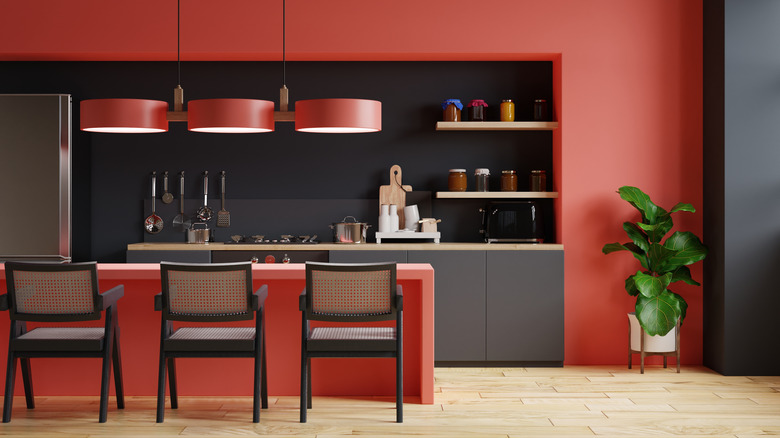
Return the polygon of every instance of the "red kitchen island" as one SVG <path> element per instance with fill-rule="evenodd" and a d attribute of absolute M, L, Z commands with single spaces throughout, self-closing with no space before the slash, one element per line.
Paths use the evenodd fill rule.
<path fill-rule="evenodd" d="M 98 264 L 98 273 L 101 292 L 124 283 L 125 295 L 119 302 L 119 320 L 125 390 L 127 395 L 155 396 L 159 355 L 160 315 L 154 309 L 154 295 L 160 291 L 159 264 Z M 300 365 L 301 316 L 298 307 L 298 297 L 305 285 L 305 264 L 254 264 L 253 269 L 254 290 L 264 283 L 270 287 L 266 306 L 266 327 L 268 390 L 270 396 L 299 395 Z M 397 278 L 404 291 L 404 394 L 409 402 L 433 404 L 434 338 L 434 271 L 430 264 L 398 264 Z M 312 395 L 345 396 L 395 395 L 395 372 L 394 359 L 386 358 L 314 358 L 312 362 Z M 179 394 L 185 396 L 252 396 L 252 359 L 185 358 L 177 360 Z M 35 359 L 31 361 L 36 395 L 99 395 L 100 375 L 100 359 Z M 0 338 L 6 340 L 0 347 L 1 363 L 6 363 L 9 323 L 8 312 L 0 312 Z M 17 373 L 16 394 L 23 395 L 21 373 Z M 6 291 L 4 266 L 0 271 L 0 291 Z M 100 322 L 79 323 L 98 327 Z M 253 321 L 234 324 L 251 326 Z"/>

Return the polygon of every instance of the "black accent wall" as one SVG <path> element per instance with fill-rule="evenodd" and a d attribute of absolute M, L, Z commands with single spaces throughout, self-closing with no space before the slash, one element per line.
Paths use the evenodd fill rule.
<path fill-rule="evenodd" d="M 527 176 L 531 169 L 547 169 L 548 189 L 552 191 L 552 136 L 550 131 L 499 132 L 436 132 L 434 123 L 441 118 L 440 102 L 447 98 L 484 99 L 489 103 L 488 120 L 498 120 L 498 104 L 502 98 L 513 98 L 517 105 L 517 120 L 530 120 L 534 98 L 552 99 L 552 66 L 550 62 L 287 62 L 287 81 L 291 102 L 311 98 L 358 97 L 383 101 L 383 131 L 375 134 L 317 134 L 295 133 L 291 122 L 277 122 L 276 132 L 261 134 L 210 134 L 187 132 L 185 123 L 170 123 L 170 132 L 159 134 L 97 134 L 78 131 L 79 101 L 92 98 L 144 98 L 171 101 L 177 82 L 177 65 L 172 62 L 0 62 L 0 91 L 4 93 L 69 93 L 73 95 L 73 260 L 124 261 L 126 244 L 144 241 L 143 220 L 149 213 L 143 202 L 149 198 L 149 172 L 169 171 L 172 177 L 182 169 L 187 174 L 186 198 L 202 199 L 202 171 L 210 171 L 209 204 L 215 211 L 219 208 L 217 174 L 224 169 L 228 176 L 228 211 L 231 200 L 296 200 L 285 214 L 297 214 L 291 234 L 309 234 L 356 212 L 338 206 L 342 200 L 376 205 L 379 185 L 388 184 L 389 170 L 394 163 L 403 166 L 403 183 L 412 185 L 415 191 L 445 191 L 448 169 L 487 167 L 492 171 L 492 189 L 498 190 L 498 177 L 502 169 L 518 170 L 521 190 L 526 190 Z M 283 77 L 281 62 L 184 62 L 181 67 L 185 101 L 202 98 L 259 98 L 277 102 Z M 484 201 L 431 200 L 432 215 L 441 219 L 442 241 L 480 241 L 478 209 Z M 279 228 L 276 211 L 259 211 L 252 220 L 257 224 L 249 229 L 246 218 L 232 218 L 248 228 L 238 232 L 266 234 L 269 229 Z M 545 200 L 547 241 L 555 242 L 551 200 Z M 307 200 L 335 200 L 333 210 L 312 211 Z M 358 219 L 376 225 L 376 216 L 362 210 Z M 186 213 L 193 214 L 198 205 L 190 201 Z M 226 240 L 232 230 L 226 229 L 219 240 Z M 174 178 L 170 187 L 179 198 Z M 174 213 L 164 217 L 170 227 Z M 181 233 L 171 240 L 185 241 Z M 319 233 L 324 242 L 331 237 Z"/>
<path fill-rule="evenodd" d="M 707 0 L 704 5 L 704 237 L 711 251 L 704 263 L 704 365 L 726 375 L 780 375 L 780 351 L 776 337 L 779 302 L 776 274 L 780 261 L 780 253 L 774 245 L 780 242 L 780 112 L 780 59 L 777 48 L 780 40 L 780 3 L 773 0 Z"/>

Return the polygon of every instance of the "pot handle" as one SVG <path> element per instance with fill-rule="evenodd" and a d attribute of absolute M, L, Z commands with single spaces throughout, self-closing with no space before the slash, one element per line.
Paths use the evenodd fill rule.
<path fill-rule="evenodd" d="M 346 222 L 347 220 L 347 218 L 352 218 L 353 222 L 356 223 L 358 222 L 356 218 L 353 216 L 346 216 L 342 221 L 342 222 Z"/>

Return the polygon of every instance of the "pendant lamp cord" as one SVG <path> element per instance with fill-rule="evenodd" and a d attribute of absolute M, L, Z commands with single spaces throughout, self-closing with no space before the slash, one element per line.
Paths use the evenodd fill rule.
<path fill-rule="evenodd" d="M 177 0 L 177 59 L 178 81 L 179 87 L 181 83 L 181 74 L 180 45 L 180 23 L 181 19 L 180 14 L 180 0 Z"/>
<path fill-rule="evenodd" d="M 283 0 L 283 85 L 286 86 L 286 0 Z"/>

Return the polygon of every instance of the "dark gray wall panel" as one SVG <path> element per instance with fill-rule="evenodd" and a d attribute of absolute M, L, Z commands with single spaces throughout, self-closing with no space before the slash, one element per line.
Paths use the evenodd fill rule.
<path fill-rule="evenodd" d="M 705 363 L 725 375 L 777 375 L 780 371 L 780 350 L 775 349 L 776 309 L 780 307 L 780 295 L 776 290 L 776 273 L 780 258 L 776 247 L 780 239 L 780 174 L 777 170 L 780 159 L 780 79 L 780 58 L 776 55 L 780 34 L 780 2 L 769 0 L 725 0 L 723 12 L 723 122 L 714 115 L 705 118 L 705 176 L 707 182 L 714 182 L 704 195 L 709 202 L 705 214 L 705 243 L 712 236 L 713 244 L 708 267 L 705 287 L 712 288 L 704 295 L 709 302 L 705 305 Z M 718 33 L 710 26 L 717 26 L 717 10 L 705 15 L 705 36 L 712 49 L 706 52 L 708 56 L 717 56 Z M 722 196 L 717 200 L 718 178 L 710 174 L 719 172 L 718 153 L 722 154 Z M 711 82 L 706 82 L 705 96 L 717 105 L 717 92 Z M 709 79 L 717 81 L 718 67 L 708 60 L 706 64 Z M 722 135 L 723 145 L 719 152 L 718 143 Z"/>
<path fill-rule="evenodd" d="M 485 333 L 486 327 L 485 298 L 485 268 L 486 258 L 485 251 L 408 251 L 408 263 L 431 263 L 435 272 L 435 361 L 485 361 Z"/>
<path fill-rule="evenodd" d="M 564 332 L 563 251 L 487 251 L 487 361 L 542 361 L 547 362 L 564 361 Z"/>

